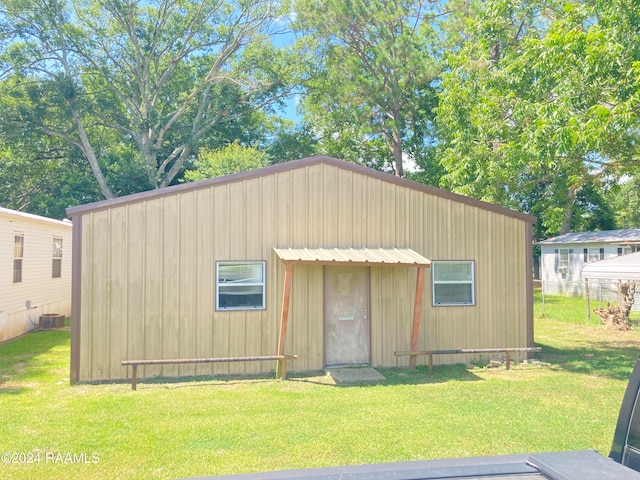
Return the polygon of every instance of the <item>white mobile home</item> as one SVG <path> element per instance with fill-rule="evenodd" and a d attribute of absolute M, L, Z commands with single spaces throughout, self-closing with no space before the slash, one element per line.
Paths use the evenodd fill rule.
<path fill-rule="evenodd" d="M 23 334 L 33 329 L 38 323 L 41 315 L 54 313 L 69 316 L 71 308 L 71 257 L 72 227 L 71 222 L 56 220 L 0 207 L 0 341 L 4 341 Z"/>
<path fill-rule="evenodd" d="M 584 296 L 584 282 L 581 277 L 581 273 L 584 266 L 590 263 L 632 253 L 640 250 L 640 229 L 626 229 L 595 232 L 587 232 L 571 233 L 548 239 L 539 243 L 541 247 L 541 276 L 543 293 L 553 295 Z M 589 282 L 589 286 L 591 298 L 606 301 L 616 301 L 616 288 L 613 280 L 604 280 Z"/>

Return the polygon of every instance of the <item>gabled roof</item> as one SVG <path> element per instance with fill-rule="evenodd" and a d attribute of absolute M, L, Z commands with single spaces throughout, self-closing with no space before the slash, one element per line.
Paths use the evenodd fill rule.
<path fill-rule="evenodd" d="M 640 252 L 630 254 L 617 256 L 609 259 L 589 263 L 584 266 L 581 273 L 581 277 L 585 279 L 598 279 L 621 280 L 640 280 Z"/>
<path fill-rule="evenodd" d="M 594 232 L 586 232 L 570 233 L 562 235 L 539 242 L 539 244 L 565 244 L 588 243 L 608 243 L 617 244 L 636 243 L 640 242 L 640 229 L 623 229 L 621 230 L 613 230 Z"/>
<path fill-rule="evenodd" d="M 261 177 L 281 172 L 289 171 L 319 164 L 329 165 L 411 189 L 497 213 L 522 220 L 529 223 L 536 223 L 536 217 L 461 195 L 399 177 L 338 159 L 326 156 L 316 156 L 273 165 L 253 170 L 205 180 L 177 185 L 111 199 L 74 207 L 67 209 L 67 216 L 81 215 L 89 212 L 106 209 L 124 204 L 143 201 L 189 191 Z"/>

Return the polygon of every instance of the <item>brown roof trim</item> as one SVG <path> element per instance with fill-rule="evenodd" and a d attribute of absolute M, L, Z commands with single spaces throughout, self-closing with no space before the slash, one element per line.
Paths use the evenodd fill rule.
<path fill-rule="evenodd" d="M 130 203 L 143 201 L 218 185 L 232 183 L 319 164 L 325 164 L 375 178 L 407 188 L 493 212 L 518 219 L 528 223 L 533 223 L 537 221 L 536 217 L 434 187 L 349 162 L 326 156 L 315 156 L 297 160 L 273 165 L 245 172 L 157 189 L 69 208 L 67 210 L 67 215 L 71 217 Z"/>

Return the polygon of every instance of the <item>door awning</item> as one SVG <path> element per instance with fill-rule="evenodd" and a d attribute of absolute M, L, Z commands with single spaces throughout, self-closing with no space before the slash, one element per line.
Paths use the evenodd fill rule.
<path fill-rule="evenodd" d="M 413 250 L 406 248 L 274 248 L 275 253 L 283 263 L 288 264 L 298 263 L 332 265 L 396 266 L 419 267 L 430 267 L 431 261 Z"/>

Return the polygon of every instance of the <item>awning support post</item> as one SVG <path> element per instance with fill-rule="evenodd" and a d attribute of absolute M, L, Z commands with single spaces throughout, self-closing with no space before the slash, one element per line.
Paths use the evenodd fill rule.
<path fill-rule="evenodd" d="M 284 281 L 280 327 L 278 346 L 277 355 L 284 355 L 288 322 L 288 318 L 290 302 L 291 289 L 293 265 L 292 263 L 286 263 Z M 281 380 L 286 379 L 286 360 L 278 360 L 276 366 L 276 377 Z"/>
<path fill-rule="evenodd" d="M 416 288 L 414 306 L 414 312 L 410 348 L 411 352 L 417 352 L 419 347 L 420 325 L 423 295 L 424 279 L 425 267 L 418 267 L 416 284 Z M 409 366 L 412 370 L 416 368 L 417 360 L 417 355 L 410 355 Z"/>

